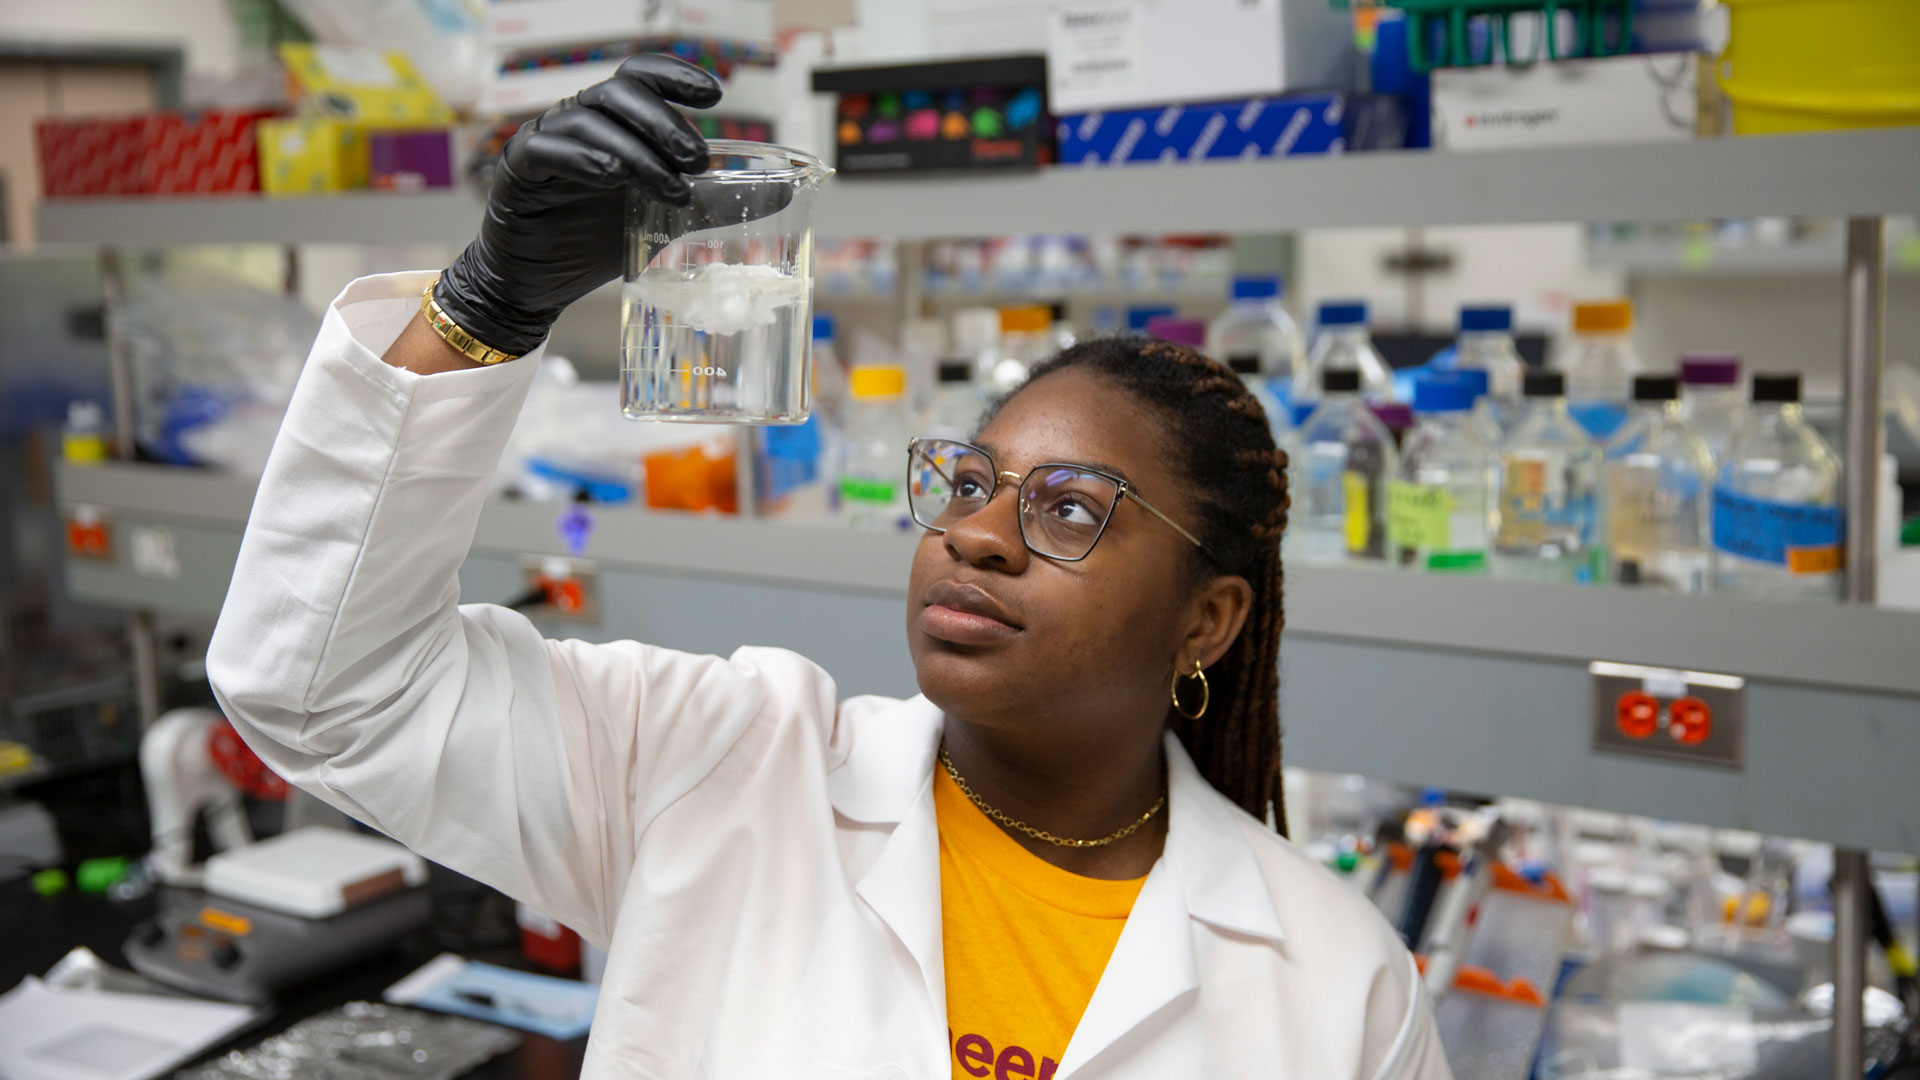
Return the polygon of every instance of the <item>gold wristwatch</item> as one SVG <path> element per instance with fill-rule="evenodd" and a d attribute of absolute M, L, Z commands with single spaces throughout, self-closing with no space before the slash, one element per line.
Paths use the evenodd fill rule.
<path fill-rule="evenodd" d="M 518 354 L 510 354 L 484 344 L 455 322 L 441 307 L 434 298 L 434 290 L 440 278 L 437 274 L 423 293 L 421 300 L 421 314 L 433 331 L 449 345 L 469 359 L 483 365 L 493 365 L 516 359 Z"/>

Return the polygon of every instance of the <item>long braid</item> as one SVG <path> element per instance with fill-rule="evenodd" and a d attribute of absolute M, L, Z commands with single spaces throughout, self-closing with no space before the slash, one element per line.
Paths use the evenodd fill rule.
<path fill-rule="evenodd" d="M 1165 417 L 1177 468 L 1194 496 L 1200 519 L 1198 536 L 1219 562 L 1213 569 L 1244 577 L 1253 589 L 1252 608 L 1238 638 L 1208 674 L 1215 690 L 1209 711 L 1190 721 L 1169 706 L 1167 721 L 1209 783 L 1245 810 L 1287 832 L 1281 780 L 1281 731 L 1278 709 L 1278 651 L 1284 622 L 1282 572 L 1279 547 L 1289 508 L 1286 454 L 1275 446 L 1262 405 L 1228 368 L 1194 350 L 1136 336 L 1096 338 L 1068 349 L 1034 369 L 1027 383 L 1070 367 L 1095 370 Z M 1205 556 L 1195 553 L 1196 572 L 1207 570 Z"/>

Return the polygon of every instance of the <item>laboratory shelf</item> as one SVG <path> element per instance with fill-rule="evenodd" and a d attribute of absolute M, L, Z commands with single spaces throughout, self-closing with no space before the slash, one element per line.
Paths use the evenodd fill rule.
<path fill-rule="evenodd" d="M 1920 770 L 1920 613 L 1441 577 L 1349 568 L 1290 567 L 1282 687 L 1289 762 L 1465 791 L 1504 794 L 1888 850 L 1920 852 L 1920 815 L 1911 798 Z M 901 632 L 912 537 L 858 534 L 832 527 L 603 508 L 584 554 L 594 565 L 602 605 L 597 621 L 542 623 L 547 633 L 598 640 L 631 637 L 677 648 L 726 653 L 743 641 L 795 648 L 837 676 L 842 692 L 912 693 L 911 668 Z M 155 466 L 61 467 L 56 481 L 63 506 L 94 506 L 114 531 L 113 558 L 66 562 L 70 593 L 103 604 L 213 615 L 224 596 L 254 486 L 248 481 Z M 1733 675 L 1748 679 L 1740 766 L 1728 769 L 1606 754 L 1592 749 L 1593 691 L 1587 665 L 1596 659 Z M 522 592 L 528 564 L 566 551 L 556 527 L 560 505 L 494 500 L 487 505 L 462 579 L 463 599 L 501 601 Z M 180 563 L 173 577 L 137 572 L 129 556 L 132 530 L 166 528 Z"/>
<path fill-rule="evenodd" d="M 1839 237 L 1817 242 L 1772 246 L 1727 247 L 1663 240 L 1590 243 L 1586 252 L 1589 265 L 1597 269 L 1622 271 L 1633 274 L 1711 277 L 1751 276 L 1756 277 L 1801 276 L 1831 277 L 1840 273 L 1844 264 L 1844 245 Z M 1886 260 L 1890 274 L 1920 273 L 1920 244 L 1910 253 L 1904 249 L 1890 249 Z"/>
<path fill-rule="evenodd" d="M 1007 176 L 835 180 L 824 187 L 815 216 L 820 236 L 921 238 L 987 234 L 1271 232 L 1314 228 L 1690 220 L 1767 215 L 1842 216 L 1920 211 L 1920 127 L 1768 137 L 1457 153 L 1407 151 L 1190 165 L 1061 167 Z M 216 197 L 176 199 L 91 198 L 45 201 L 38 208 L 41 241 L 136 245 L 326 242 L 463 244 L 471 237 L 479 213 L 479 195 L 463 190 L 405 194 L 363 193 L 305 198 Z"/>

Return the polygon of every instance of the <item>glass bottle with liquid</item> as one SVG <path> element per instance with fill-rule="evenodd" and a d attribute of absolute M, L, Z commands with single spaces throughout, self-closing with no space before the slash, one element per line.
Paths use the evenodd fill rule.
<path fill-rule="evenodd" d="M 1634 316 L 1629 300 L 1576 303 L 1573 315 L 1573 336 L 1560 369 L 1564 372 L 1569 413 L 1595 440 L 1603 441 L 1611 437 L 1625 421 L 1630 404 L 1632 376 L 1643 367 L 1630 339 Z"/>
<path fill-rule="evenodd" d="M 908 529 L 910 522 L 904 486 L 908 440 L 904 369 L 894 366 L 863 366 L 852 369 L 850 383 L 852 401 L 845 432 L 838 481 L 840 513 L 858 531 L 887 532 Z"/>
<path fill-rule="evenodd" d="M 1724 455 L 1727 447 L 1746 414 L 1745 395 L 1740 385 L 1740 357 L 1731 353 L 1687 353 L 1681 360 L 1679 416 L 1705 444 L 1717 463 Z"/>
<path fill-rule="evenodd" d="M 1287 387 L 1275 396 L 1285 400 L 1291 397 L 1290 385 L 1296 371 L 1304 366 L 1306 353 L 1300 330 L 1282 304 L 1283 291 L 1281 278 L 1271 275 L 1240 275 L 1231 279 L 1231 307 L 1208 323 L 1205 341 L 1206 354 L 1233 365 L 1237 358 L 1252 358 L 1260 377 L 1285 383 Z"/>
<path fill-rule="evenodd" d="M 1705 591 L 1709 583 L 1709 499 L 1714 464 L 1706 446 L 1678 417 L 1678 379 L 1671 375 L 1637 375 L 1633 387 L 1634 406 L 1626 422 L 1605 447 L 1603 514 L 1612 579 L 1616 584 L 1691 594 Z"/>
<path fill-rule="evenodd" d="M 1801 417 L 1800 377 L 1796 374 L 1754 374 L 1749 415 L 1734 436 L 1718 469 L 1713 495 L 1712 524 L 1715 590 L 1776 599 L 1837 601 L 1840 589 L 1844 531 L 1841 463 L 1830 447 Z"/>
<path fill-rule="evenodd" d="M 1473 415 L 1477 383 L 1456 373 L 1425 373 L 1416 380 L 1414 408 L 1418 420 L 1401 445 L 1398 469 L 1388 491 L 1387 522 L 1390 546 L 1396 563 L 1419 571 L 1460 574 L 1484 574 L 1487 568 L 1488 502 L 1492 477 L 1492 454 Z"/>
<path fill-rule="evenodd" d="M 1320 304 L 1318 312 L 1319 329 L 1306 365 L 1296 373 L 1293 389 L 1293 402 L 1296 408 L 1320 398 L 1322 373 L 1335 370 L 1352 370 L 1359 374 L 1362 394 L 1382 401 L 1392 397 L 1391 371 L 1371 340 L 1368 328 L 1367 306 L 1364 301 L 1331 301 Z"/>
<path fill-rule="evenodd" d="M 1318 403 L 1294 437 L 1294 512 L 1288 532 L 1290 554 L 1304 562 L 1325 563 L 1346 561 L 1381 564 L 1386 554 L 1386 487 L 1398 467 L 1398 457 L 1392 436 L 1363 400 L 1361 373 L 1355 368 L 1337 368 L 1322 372 Z"/>
<path fill-rule="evenodd" d="M 1489 568 L 1492 576 L 1508 579 L 1591 583 L 1604 575 L 1598 518 L 1602 450 L 1570 416 L 1565 395 L 1565 379 L 1561 372 L 1529 371 L 1523 378 L 1524 409 L 1512 434 L 1498 448 L 1495 459 L 1495 524 Z"/>

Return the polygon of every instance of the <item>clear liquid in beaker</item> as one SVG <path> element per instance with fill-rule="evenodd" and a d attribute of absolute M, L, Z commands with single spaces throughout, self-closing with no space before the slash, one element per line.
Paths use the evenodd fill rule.
<path fill-rule="evenodd" d="M 809 413 L 811 313 L 811 278 L 791 275 L 774 265 L 749 263 L 710 263 L 694 269 L 652 268 L 625 283 L 623 291 L 622 402 L 627 417 L 698 422 L 801 423 Z"/>

